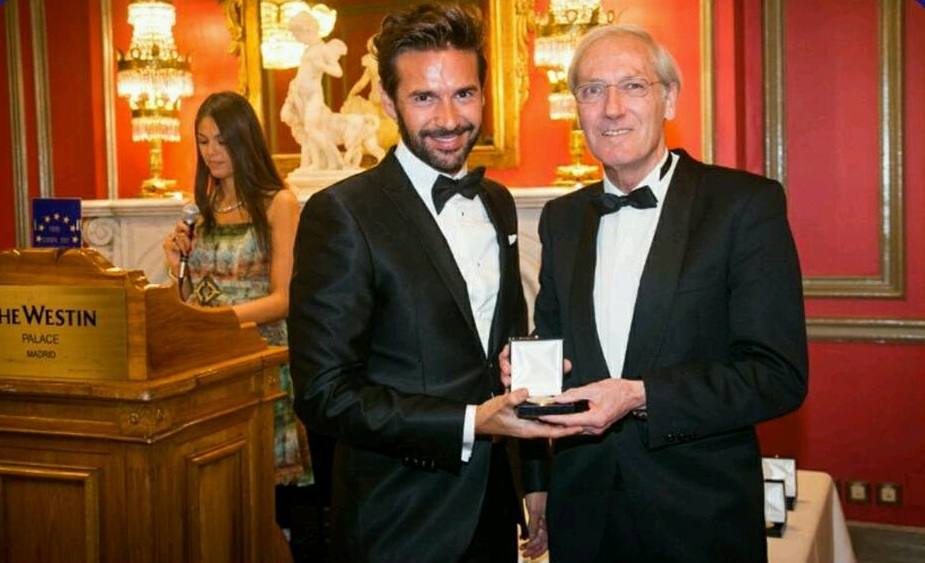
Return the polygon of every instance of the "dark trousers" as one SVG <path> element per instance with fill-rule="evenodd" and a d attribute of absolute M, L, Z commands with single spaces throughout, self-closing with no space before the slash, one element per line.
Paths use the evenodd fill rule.
<path fill-rule="evenodd" d="M 280 528 L 290 529 L 289 547 L 295 563 L 325 563 L 329 561 L 328 557 L 330 538 L 328 508 L 325 502 L 324 493 L 317 484 L 307 486 L 276 485 L 276 520 Z"/>
<path fill-rule="evenodd" d="M 460 563 L 515 563 L 517 559 L 517 547 L 516 528 L 518 504 L 504 442 L 493 444 L 488 482 L 477 526 L 472 539 Z"/>
<path fill-rule="evenodd" d="M 610 491 L 595 491 L 593 499 L 569 498 L 568 506 L 560 507 L 559 512 L 550 515 L 550 533 L 549 560 L 555 563 L 635 563 L 651 561 L 642 546 L 637 519 L 628 508 L 632 504 L 629 493 L 625 488 L 619 469 L 614 476 L 614 483 Z M 576 512 L 589 509 L 585 500 L 593 502 L 593 510 L 597 511 L 604 527 L 599 541 L 577 543 L 570 540 L 569 532 L 561 530 L 569 525 Z"/>
<path fill-rule="evenodd" d="M 639 535 L 636 527 L 637 523 L 627 509 L 629 502 L 626 491 L 618 489 L 608 493 L 608 508 L 607 523 L 597 555 L 592 562 L 607 563 L 635 563 L 646 560 L 640 541 Z"/>

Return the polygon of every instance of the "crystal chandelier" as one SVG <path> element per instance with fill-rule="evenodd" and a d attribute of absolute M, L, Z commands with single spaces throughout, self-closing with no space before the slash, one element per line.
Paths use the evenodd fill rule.
<path fill-rule="evenodd" d="M 177 182 L 161 177 L 163 166 L 161 145 L 163 141 L 176 142 L 180 140 L 179 110 L 181 98 L 190 96 L 193 91 L 189 57 L 178 54 L 172 33 L 176 19 L 175 8 L 169 0 L 132 0 L 128 7 L 128 22 L 133 28 L 132 40 L 127 54 L 119 51 L 117 59 L 117 94 L 127 99 L 131 109 L 132 135 L 133 142 L 150 142 L 149 164 L 151 177 L 142 184 L 142 197 L 162 196 L 175 189 Z"/>
<path fill-rule="evenodd" d="M 537 67 L 546 69 L 547 79 L 552 89 L 548 97 L 551 119 L 571 121 L 569 149 L 571 157 L 571 164 L 558 166 L 553 184 L 559 186 L 577 187 L 600 179 L 599 167 L 582 163 L 585 147 L 583 134 L 577 123 L 577 112 L 574 99 L 567 86 L 567 71 L 579 39 L 596 25 L 610 23 L 615 19 L 612 11 L 603 12 L 599 0 L 550 0 L 548 11 L 535 17 L 536 38 L 534 45 L 534 62 Z"/>
<path fill-rule="evenodd" d="M 284 69 L 297 67 L 306 44 L 297 41 L 288 28 L 290 20 L 299 12 L 309 12 L 319 24 L 319 34 L 321 38 L 327 37 L 333 29 L 336 19 L 337 12 L 324 4 L 308 4 L 302 0 L 261 0 L 260 5 L 261 29 L 261 43 L 262 67 L 269 69 Z"/>

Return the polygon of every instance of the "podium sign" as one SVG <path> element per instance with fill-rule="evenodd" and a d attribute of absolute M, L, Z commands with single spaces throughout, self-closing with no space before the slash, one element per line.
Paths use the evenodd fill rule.
<path fill-rule="evenodd" d="M 18 376 L 64 378 L 120 378 L 127 370 L 127 323 L 125 290 L 120 287 L 76 287 L 41 285 L 0 285 L 0 373 L 6 376 Z"/>

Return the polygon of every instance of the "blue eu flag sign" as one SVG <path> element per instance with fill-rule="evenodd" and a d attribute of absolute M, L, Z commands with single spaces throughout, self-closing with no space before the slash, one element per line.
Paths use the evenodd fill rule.
<path fill-rule="evenodd" d="M 79 248 L 81 244 L 80 220 L 81 216 L 81 200 L 77 198 L 36 198 L 32 200 L 33 205 L 32 214 L 33 219 L 32 242 L 34 247 L 72 247 Z"/>

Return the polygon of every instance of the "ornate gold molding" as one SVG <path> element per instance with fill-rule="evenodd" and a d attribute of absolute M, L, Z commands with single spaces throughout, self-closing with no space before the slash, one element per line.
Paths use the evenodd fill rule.
<path fill-rule="evenodd" d="M 55 196 L 54 183 L 51 109 L 49 90 L 49 83 L 46 24 L 44 0 L 30 0 L 30 19 L 32 40 L 33 62 L 33 77 L 36 112 L 37 156 L 38 163 L 39 193 L 41 197 L 51 197 Z"/>
<path fill-rule="evenodd" d="M 763 6 L 763 36 L 764 70 L 763 83 L 764 89 L 765 137 L 765 171 L 766 175 L 777 180 L 786 187 L 786 166 L 784 119 L 784 83 L 783 60 L 784 37 L 783 26 L 783 0 L 765 0 Z"/>
<path fill-rule="evenodd" d="M 518 116 L 529 94 L 529 64 L 530 54 L 528 46 L 529 20 L 535 9 L 535 0 L 517 0 L 515 8 L 516 18 L 514 22 L 514 30 L 516 37 L 515 47 L 516 51 L 514 62 L 514 76 L 517 86 L 516 90 L 518 103 L 517 112 Z"/>
<path fill-rule="evenodd" d="M 867 318 L 808 318 L 807 323 L 807 333 L 811 340 L 840 341 L 860 341 L 921 344 L 925 342 L 925 320 L 915 319 Z"/>
<path fill-rule="evenodd" d="M 114 65 L 113 58 L 114 50 L 112 32 L 112 15 L 111 0 L 100 0 L 101 24 L 102 73 L 103 89 L 104 130 L 105 146 L 107 195 L 109 199 L 118 199 L 119 195 L 118 186 L 118 173 L 117 158 L 115 104 L 116 103 Z"/>
<path fill-rule="evenodd" d="M 707 163 L 714 163 L 714 45 L 713 0 L 700 0 L 700 84 L 702 131 L 702 160 Z"/>
<path fill-rule="evenodd" d="M 263 123 L 262 104 L 260 38 L 259 0 L 219 0 L 226 15 L 226 26 L 229 31 L 232 41 L 228 51 L 240 59 L 238 83 L 238 91 L 248 99 L 256 110 L 259 118 Z"/>
<path fill-rule="evenodd" d="M 519 148 L 520 114 L 529 89 L 527 33 L 527 20 L 534 7 L 533 0 L 522 0 L 515 2 L 508 0 L 489 0 L 490 13 L 489 50 L 492 54 L 490 65 L 492 77 L 490 86 L 492 98 L 493 132 L 493 145 L 476 145 L 469 158 L 472 165 L 496 168 L 509 168 L 519 165 Z"/>
<path fill-rule="evenodd" d="M 902 167 L 903 108 L 902 103 L 903 80 L 902 5 L 901 0 L 881 0 L 879 4 L 879 105 L 880 125 L 879 129 L 881 170 L 879 198 L 880 202 L 879 249 L 880 274 L 876 276 L 817 276 L 804 278 L 804 293 L 808 297 L 903 298 L 904 292 L 903 206 L 902 193 L 903 176 Z M 783 0 L 766 0 L 764 4 L 765 100 L 765 150 L 766 174 L 786 185 L 786 138 L 785 125 Z"/>
<path fill-rule="evenodd" d="M 30 245 L 30 221 L 28 183 L 28 168 L 26 138 L 26 117 L 24 103 L 25 98 L 22 65 L 19 0 L 10 0 L 6 8 L 6 38 L 8 81 L 10 104 L 10 146 L 11 154 L 16 242 L 17 247 L 26 247 Z"/>
<path fill-rule="evenodd" d="M 221 0 L 222 8 L 224 12 L 226 21 L 225 23 L 231 37 L 231 44 L 228 50 L 229 53 L 240 58 L 241 62 L 239 67 L 238 86 L 238 91 L 246 95 L 247 79 L 244 43 L 243 14 L 243 6 L 241 0 Z"/>

